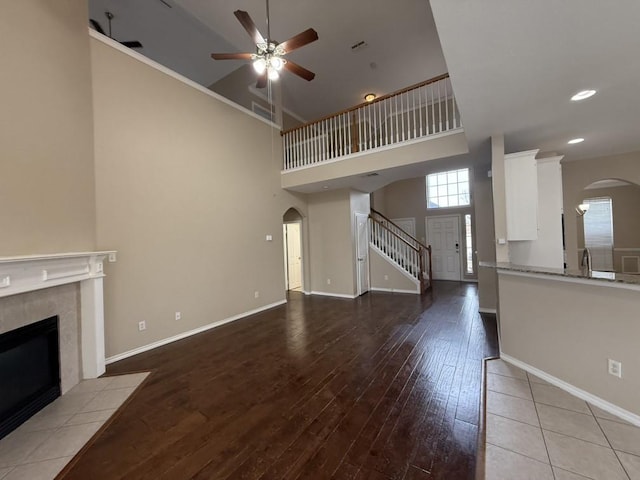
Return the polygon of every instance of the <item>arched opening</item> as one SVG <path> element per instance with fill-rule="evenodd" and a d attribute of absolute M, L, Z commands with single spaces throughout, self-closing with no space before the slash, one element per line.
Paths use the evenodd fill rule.
<path fill-rule="evenodd" d="M 591 256 L 591 266 L 593 270 L 614 272 L 628 274 L 640 274 L 640 216 L 637 211 L 640 201 L 640 185 L 617 179 L 602 179 L 587 185 L 582 191 L 576 211 L 580 218 L 577 225 L 577 240 L 579 257 L 587 248 Z"/>
<path fill-rule="evenodd" d="M 303 257 L 303 218 L 299 211 L 294 208 L 289 208 L 283 216 L 283 240 L 284 258 L 285 280 L 285 289 L 288 291 L 295 291 L 304 292 Z"/>

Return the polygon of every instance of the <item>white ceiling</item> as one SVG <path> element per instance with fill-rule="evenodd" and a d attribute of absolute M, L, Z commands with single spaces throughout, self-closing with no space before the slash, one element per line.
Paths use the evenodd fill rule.
<path fill-rule="evenodd" d="M 428 3 L 424 0 L 270 0 L 271 36 L 279 43 L 310 27 L 318 32 L 319 40 L 291 53 L 288 57 L 316 74 L 316 78 L 309 83 L 288 72 L 283 73 L 281 80 L 285 107 L 309 121 L 362 102 L 365 93 L 385 94 L 446 72 L 446 67 Z M 234 16 L 232 12 L 238 9 L 248 11 L 262 34 L 266 36 L 266 4 L 264 0 L 163 0 L 173 8 L 168 7 L 160 0 L 89 0 L 90 16 L 98 20 L 106 30 L 105 9 L 114 13 L 113 34 L 118 40 L 140 40 L 145 47 L 138 51 L 207 87 L 242 65 L 243 61 L 213 61 L 209 55 L 213 52 L 253 52 L 254 48 L 250 38 Z M 364 40 L 368 46 L 353 53 L 351 45 Z"/>
<path fill-rule="evenodd" d="M 434 17 L 471 148 L 493 134 L 504 134 L 506 152 L 536 149 L 564 154 L 567 161 L 640 150 L 640 33 L 640 2 L 636 0 L 616 0 L 610 2 L 599 0 L 431 0 Z M 570 102 L 570 96 L 583 89 L 597 89 L 597 95 L 581 102 Z M 567 141 L 576 137 L 586 138 L 583 143 L 567 146 Z"/>

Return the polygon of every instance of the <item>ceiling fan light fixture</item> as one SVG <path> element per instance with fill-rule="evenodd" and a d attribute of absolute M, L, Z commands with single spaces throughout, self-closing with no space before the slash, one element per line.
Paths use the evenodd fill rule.
<path fill-rule="evenodd" d="M 369 93 L 364 96 L 364 100 L 367 102 L 371 102 L 376 99 L 376 95 L 373 93 Z"/>
<path fill-rule="evenodd" d="M 272 56 L 270 59 L 270 64 L 276 71 L 280 71 L 283 67 L 284 63 L 283 59 L 277 56 Z"/>
<path fill-rule="evenodd" d="M 267 67 L 267 63 L 265 59 L 266 58 L 261 57 L 254 59 L 253 66 L 254 70 L 259 74 L 263 74 Z"/>
<path fill-rule="evenodd" d="M 279 74 L 277 70 L 271 66 L 269 66 L 267 70 L 268 74 L 268 78 L 273 81 L 278 79 L 279 78 Z"/>

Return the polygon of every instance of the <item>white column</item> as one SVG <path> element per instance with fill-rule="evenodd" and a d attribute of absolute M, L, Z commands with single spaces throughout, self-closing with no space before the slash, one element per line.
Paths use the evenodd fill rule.
<path fill-rule="evenodd" d="M 103 291 L 103 277 L 98 277 L 80 281 L 81 303 L 81 343 L 82 365 L 82 375 L 83 379 L 97 378 L 105 372 L 104 310 Z"/>

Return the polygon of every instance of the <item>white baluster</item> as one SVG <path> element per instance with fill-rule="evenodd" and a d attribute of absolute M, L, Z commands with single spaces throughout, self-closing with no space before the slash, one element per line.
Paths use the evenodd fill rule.
<path fill-rule="evenodd" d="M 448 130 L 450 129 L 449 118 L 449 108 L 448 95 L 448 91 L 447 86 L 448 82 L 445 78 L 445 80 L 443 80 L 444 84 L 445 96 L 445 105 L 446 125 L 446 129 Z"/>
<path fill-rule="evenodd" d="M 438 132 L 442 132 L 443 125 L 442 120 L 442 106 L 441 85 L 442 81 L 438 81 L 437 83 L 438 87 L 438 99 L 439 99 L 438 103 L 439 123 L 438 121 L 439 127 L 439 128 Z"/>
<path fill-rule="evenodd" d="M 431 134 L 435 134 L 435 98 L 434 100 L 435 91 L 434 84 L 430 84 L 431 100 L 431 114 L 432 112 L 431 121 Z"/>
<path fill-rule="evenodd" d="M 416 90 L 415 88 L 412 92 L 412 99 L 413 119 L 413 139 L 417 138 L 417 133 L 416 128 L 417 124 L 416 119 Z"/>

